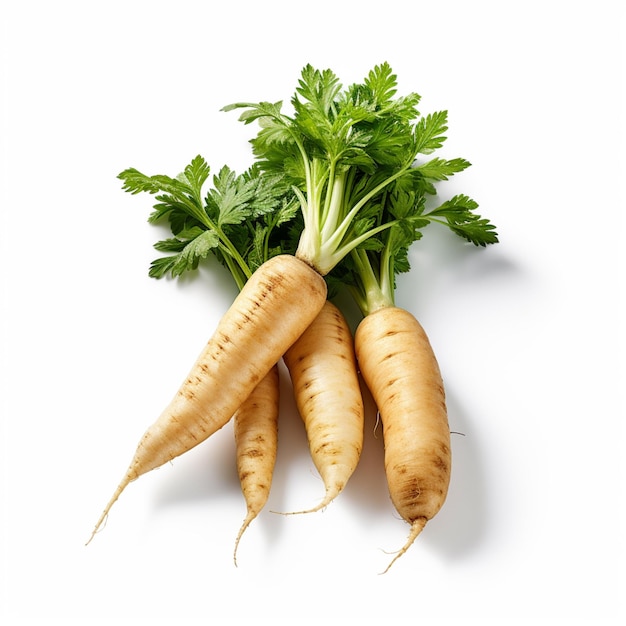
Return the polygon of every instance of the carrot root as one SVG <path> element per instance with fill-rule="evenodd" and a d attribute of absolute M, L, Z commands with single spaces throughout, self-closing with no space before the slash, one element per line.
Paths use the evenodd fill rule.
<path fill-rule="evenodd" d="M 256 387 L 234 416 L 234 431 L 236 444 L 237 470 L 243 495 L 246 503 L 246 515 L 235 541 L 233 556 L 235 566 L 237 566 L 237 550 L 243 534 L 265 505 L 269 496 L 277 453 L 279 405 L 279 370 L 276 364 Z"/>
<path fill-rule="evenodd" d="M 429 520 L 425 517 L 420 517 L 413 521 L 411 525 L 409 535 L 406 542 L 402 548 L 397 552 L 392 560 L 386 568 L 381 574 L 386 574 L 392 566 L 401 556 L 405 554 L 420 534 Z"/>
<path fill-rule="evenodd" d="M 433 519 L 445 501 L 450 480 L 451 464 L 450 432 L 445 401 L 445 392 L 439 367 L 425 331 L 410 312 L 396 307 L 385 307 L 371 313 L 362 320 L 356 332 L 355 347 L 362 375 L 378 408 L 383 429 L 385 471 L 392 503 L 402 518 L 412 526 L 409 538 L 392 563 L 408 550 L 428 520 Z"/>
<path fill-rule="evenodd" d="M 108 516 L 110 510 L 126 487 L 130 484 L 134 478 L 129 470 L 118 486 L 110 500 L 103 511 L 94 528 L 89 538 L 85 544 L 85 546 L 89 545 L 104 523 Z"/>
<path fill-rule="evenodd" d="M 258 511 L 249 510 L 242 524 L 236 537 L 235 542 L 233 554 L 233 560 L 236 567 L 238 566 L 237 559 L 237 553 L 239 544 L 242 537 L 244 533 L 250 525 L 253 520 L 258 516 Z"/>
<path fill-rule="evenodd" d="M 271 511 L 274 513 L 287 516 L 294 515 L 300 515 L 318 512 L 324 509 L 340 494 L 343 489 L 344 485 L 338 485 L 327 489 L 324 497 L 320 503 L 308 509 L 303 510 L 280 512 L 282 511 Z"/>
<path fill-rule="evenodd" d="M 319 504 L 308 509 L 283 514 L 304 514 L 322 510 L 341 493 L 358 464 L 363 444 L 364 409 L 351 330 L 341 311 L 328 300 L 317 316 L 306 330 L 285 353 L 284 360 L 292 380 L 297 408 L 304 423 L 312 459 L 324 485 L 325 495 Z"/>

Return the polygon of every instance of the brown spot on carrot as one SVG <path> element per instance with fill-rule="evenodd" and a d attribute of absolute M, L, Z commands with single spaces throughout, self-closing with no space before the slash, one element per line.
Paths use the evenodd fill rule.
<path fill-rule="evenodd" d="M 314 453 L 317 454 L 324 451 L 327 456 L 337 456 L 341 454 L 341 451 L 334 447 L 330 447 L 334 444 L 328 441 L 323 443 L 315 448 Z"/>
<path fill-rule="evenodd" d="M 447 463 L 442 457 L 438 455 L 434 455 L 433 460 L 433 465 L 438 469 L 442 471 L 447 472 L 448 468 L 448 464 Z"/>
<path fill-rule="evenodd" d="M 422 490 L 419 483 L 418 479 L 413 478 L 403 483 L 401 491 L 402 498 L 407 504 L 411 504 L 418 500 L 422 494 Z"/>
<path fill-rule="evenodd" d="M 195 396 L 195 393 L 190 389 L 186 387 L 183 389 L 179 390 L 179 395 L 180 395 L 188 400 L 194 400 Z"/>

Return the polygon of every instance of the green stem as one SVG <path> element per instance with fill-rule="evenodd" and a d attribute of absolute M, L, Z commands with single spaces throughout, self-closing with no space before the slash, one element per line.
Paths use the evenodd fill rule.
<path fill-rule="evenodd" d="M 246 274 L 233 259 L 228 251 L 223 251 L 223 257 L 226 264 L 240 292 L 249 277 Z"/>
<path fill-rule="evenodd" d="M 341 210 L 344 204 L 345 181 L 346 177 L 345 173 L 338 175 L 333 179 L 333 171 L 328 179 L 328 186 L 326 198 L 326 206 L 323 218 L 320 238 L 322 243 L 331 239 L 337 230 L 337 224 L 341 218 Z"/>
<path fill-rule="evenodd" d="M 388 236 L 386 244 L 380 256 L 379 281 L 380 288 L 390 302 L 394 304 L 395 299 L 394 278 L 394 258 L 391 253 L 393 234 L 393 229 L 388 230 Z"/>
<path fill-rule="evenodd" d="M 225 252 L 225 257 L 227 262 L 232 258 L 237 263 L 234 267 L 238 274 L 242 274 L 245 276 L 246 280 L 249 279 L 252 273 L 247 264 L 237 249 L 230 240 L 219 227 L 216 226 L 215 228 L 219 238 L 221 246 Z M 229 268 L 231 267 L 229 263 Z"/>
<path fill-rule="evenodd" d="M 381 288 L 379 278 L 376 274 L 371 264 L 367 251 L 361 249 L 351 251 L 352 258 L 357 270 L 360 286 L 360 295 L 355 299 L 363 314 L 366 316 L 382 308 L 394 306 L 393 294 L 385 293 Z"/>
<path fill-rule="evenodd" d="M 346 216 L 344 222 L 348 225 L 350 224 L 356 215 L 363 207 L 367 203 L 391 183 L 396 180 L 405 173 L 408 167 L 406 167 L 387 178 L 377 185 L 357 202 Z M 343 223 L 338 230 L 344 228 Z M 344 231 L 347 230 L 347 225 Z"/>
<path fill-rule="evenodd" d="M 393 222 L 384 223 L 364 233 L 358 237 L 351 240 L 339 248 L 334 249 L 333 242 L 329 242 L 327 255 L 322 250 L 320 266 L 329 271 L 336 265 L 346 256 L 358 247 L 362 243 L 374 235 L 387 229 L 398 222 L 394 220 Z"/>
<path fill-rule="evenodd" d="M 327 221 L 328 227 L 320 233 L 321 239 L 315 248 L 308 248 L 308 253 L 313 265 L 324 275 L 333 269 L 343 258 L 364 241 L 374 235 L 390 227 L 395 221 L 382 224 L 353 239 L 349 243 L 342 245 L 344 238 L 357 214 L 365 205 L 393 182 L 405 173 L 409 166 L 405 166 L 403 169 L 390 176 L 374 187 L 359 200 L 354 205 L 338 225 L 334 225 Z M 334 200 L 337 204 L 337 219 L 341 214 L 340 207 L 344 206 L 345 192 L 345 175 L 337 178 L 337 188 L 333 188 L 333 195 L 337 194 Z"/>

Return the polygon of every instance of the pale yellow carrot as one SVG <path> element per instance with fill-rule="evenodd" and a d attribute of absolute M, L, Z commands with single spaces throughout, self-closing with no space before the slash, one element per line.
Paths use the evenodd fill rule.
<path fill-rule="evenodd" d="M 360 370 L 378 408 L 382 424 L 385 453 L 385 469 L 391 499 L 400 516 L 412 526 L 407 540 L 385 571 L 410 547 L 427 522 L 437 514 L 446 499 L 451 473 L 451 447 L 444 388 L 438 364 L 427 336 L 422 327 L 411 313 L 401 308 L 388 306 L 369 314 L 360 322 L 355 335 L 355 348 Z"/>
<path fill-rule="evenodd" d="M 358 464 L 363 444 L 364 410 L 356 363 L 352 333 L 341 311 L 328 300 L 319 314 L 308 328 L 285 353 L 284 360 L 292 380 L 297 407 L 305 425 L 311 456 L 324 484 L 325 495 L 319 504 L 303 512 L 317 511 L 325 507 L 342 491 Z"/>
<path fill-rule="evenodd" d="M 236 538 L 234 552 L 234 561 L 237 565 L 237 550 L 241 537 L 250 524 L 258 515 L 265 505 L 269 496 L 277 452 L 279 401 L 279 370 L 276 364 L 256 387 L 250 395 L 243 403 L 234 416 L 234 430 L 236 445 L 236 457 L 238 474 L 247 509 L 246 516 Z"/>
<path fill-rule="evenodd" d="M 291 255 L 279 255 L 265 262 L 248 280 L 230 308 L 220 321 L 216 330 L 177 393 L 162 414 L 143 436 L 127 471 L 96 524 L 89 542 L 105 520 L 112 506 L 129 483 L 145 473 L 162 465 L 196 446 L 225 425 L 260 381 L 279 360 L 287 349 L 305 330 L 323 307 L 327 293 L 326 283 L 320 274 L 304 262 Z"/>

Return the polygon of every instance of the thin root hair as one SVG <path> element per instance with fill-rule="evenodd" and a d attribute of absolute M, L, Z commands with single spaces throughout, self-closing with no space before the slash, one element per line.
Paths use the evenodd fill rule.
<path fill-rule="evenodd" d="M 396 554 L 384 571 L 383 571 L 378 574 L 386 574 L 392 566 L 400 557 L 406 553 L 425 526 L 428 520 L 424 517 L 416 519 L 411 525 L 410 533 L 405 544 L 401 549 L 394 553 L 386 553 L 389 554 Z"/>

